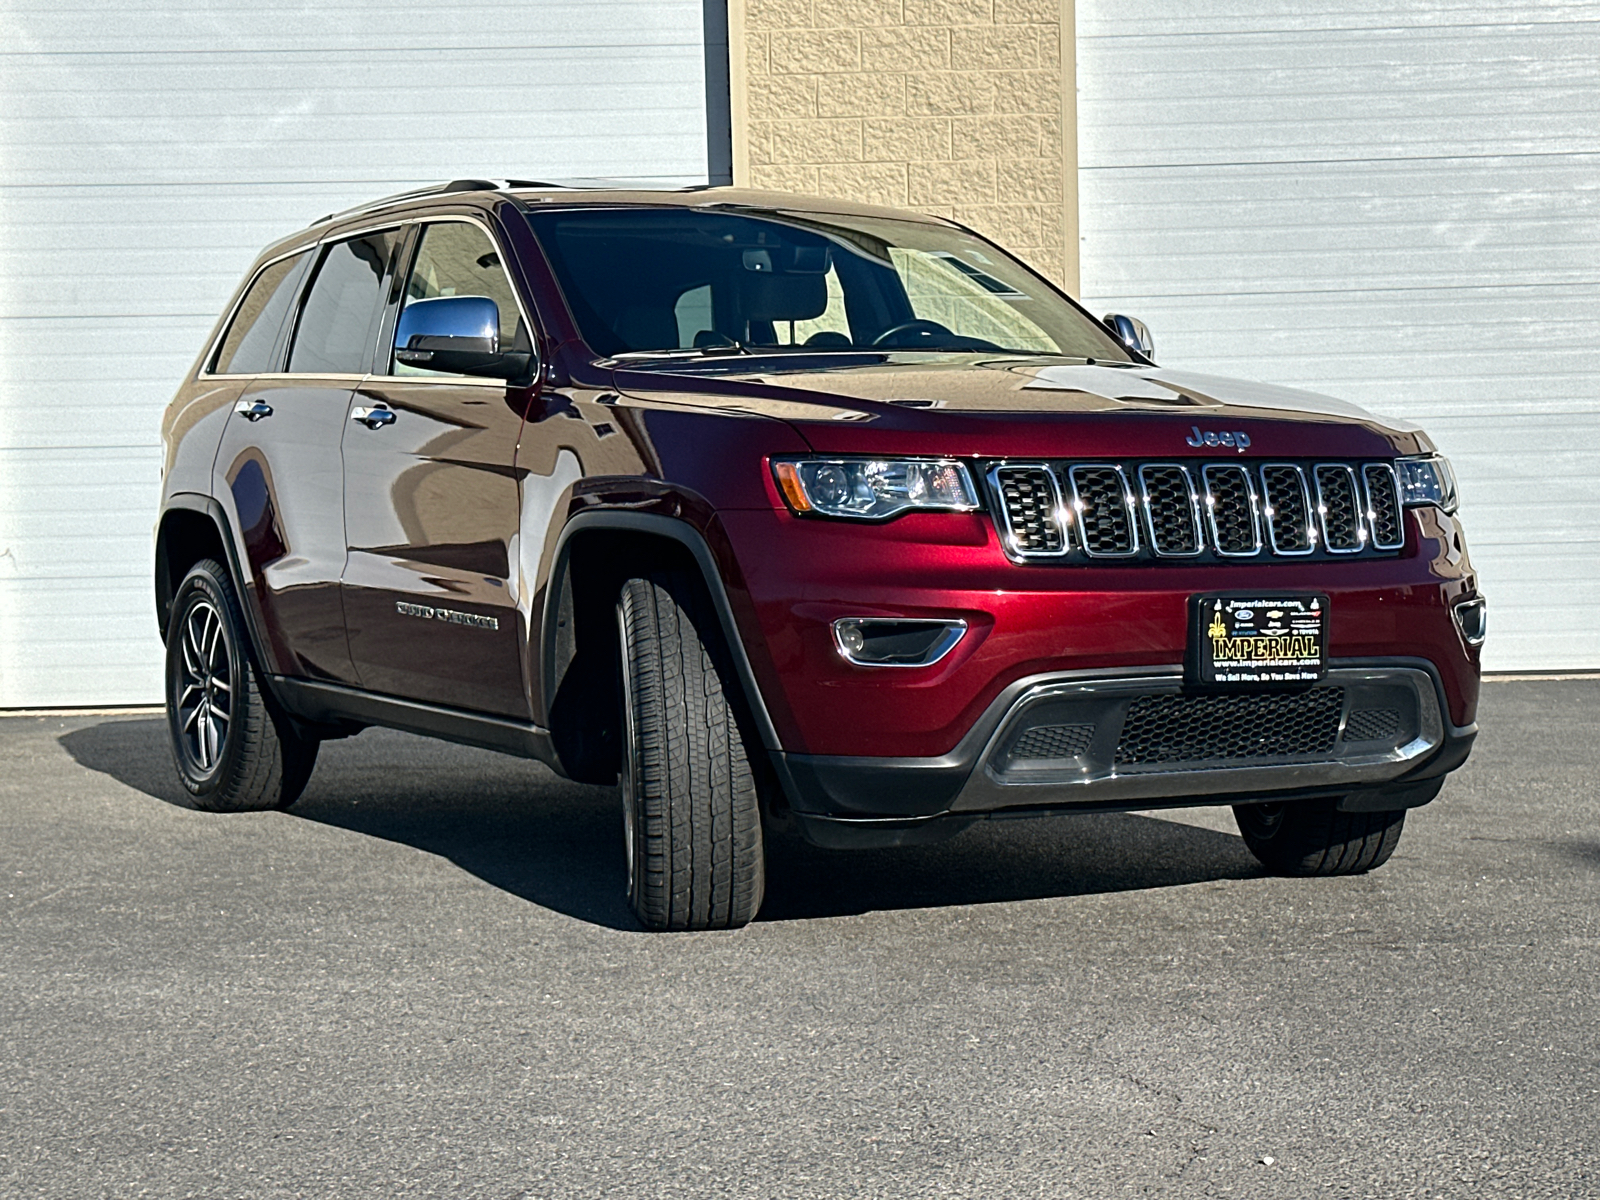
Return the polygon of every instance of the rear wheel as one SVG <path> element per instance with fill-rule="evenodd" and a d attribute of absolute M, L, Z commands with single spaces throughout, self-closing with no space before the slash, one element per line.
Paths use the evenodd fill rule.
<path fill-rule="evenodd" d="M 630 904 L 643 925 L 655 930 L 702 930 L 743 926 L 755 916 L 764 892 L 764 850 L 756 780 L 751 758 L 760 748 L 747 742 L 737 715 L 738 682 L 713 609 L 701 580 L 686 571 L 664 570 L 624 583 L 618 602 L 624 734 L 620 775 Z"/>
<path fill-rule="evenodd" d="M 1234 805 L 1234 814 L 1246 845 L 1264 866 L 1278 874 L 1302 876 L 1358 875 L 1382 865 L 1393 854 L 1404 826 L 1405 811 L 1367 812 L 1339 812 L 1337 798 L 1272 804 Z"/>
<path fill-rule="evenodd" d="M 257 672 L 250 655 L 238 600 L 227 571 L 215 559 L 198 562 L 183 580 L 174 599 L 167 635 L 166 706 L 173 753 L 178 772 L 197 807 L 223 813 L 289 807 L 304 789 L 315 763 L 319 743 L 298 733 L 285 716 L 275 710 L 260 687 Z"/>

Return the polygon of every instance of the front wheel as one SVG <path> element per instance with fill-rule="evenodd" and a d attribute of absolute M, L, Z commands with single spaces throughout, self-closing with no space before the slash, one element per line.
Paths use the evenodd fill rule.
<path fill-rule="evenodd" d="M 1282 803 L 1238 805 L 1232 807 L 1245 844 L 1263 865 L 1277 874 L 1301 876 L 1332 876 L 1364 873 L 1384 864 L 1394 852 L 1403 828 L 1406 811 L 1364 812 L 1339 812 L 1337 798 Z"/>
<path fill-rule="evenodd" d="M 764 892 L 764 850 L 756 780 L 750 757 L 761 749 L 747 742 L 738 719 L 738 682 L 713 608 L 701 580 L 686 572 L 666 570 L 625 582 L 618 603 L 624 731 L 620 776 L 630 905 L 644 926 L 657 930 L 699 930 L 740 927 L 755 917 Z"/>
<path fill-rule="evenodd" d="M 180 778 L 197 807 L 222 813 L 287 808 L 302 793 L 314 766 L 319 742 L 299 734 L 285 717 L 269 705 L 252 662 L 238 599 L 226 569 L 209 558 L 196 564 L 184 578 L 173 601 L 166 646 L 166 707 L 173 754 Z"/>

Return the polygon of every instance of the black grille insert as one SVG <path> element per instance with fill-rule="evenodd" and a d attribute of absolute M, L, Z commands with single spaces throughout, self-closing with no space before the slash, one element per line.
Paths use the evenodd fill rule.
<path fill-rule="evenodd" d="M 1250 479 L 1243 466 L 1209 465 L 1203 471 L 1207 505 L 1214 543 L 1219 554 L 1226 556 L 1248 556 L 1257 554 L 1260 549 L 1260 535 Z"/>
<path fill-rule="evenodd" d="M 1320 464 L 1315 469 L 1319 509 L 1325 545 L 1329 551 L 1350 553 L 1360 550 L 1366 541 L 1354 473 L 1349 467 L 1341 464 Z"/>
<path fill-rule="evenodd" d="M 1345 697 L 1343 688 L 1325 687 L 1304 692 L 1203 696 L 1160 695 L 1135 698 L 1123 725 L 1115 757 L 1118 766 L 1137 766 L 1326 755 L 1334 749 Z"/>
<path fill-rule="evenodd" d="M 1397 485 L 1392 468 L 1385 464 L 1369 463 L 1364 466 L 1363 474 L 1367 497 L 1368 513 L 1375 548 L 1388 550 L 1402 548 L 1404 539 Z"/>
<path fill-rule="evenodd" d="M 1353 711 L 1347 720 L 1344 738 L 1347 742 L 1393 739 L 1399 732 L 1401 717 L 1400 710 L 1393 708 L 1378 708 Z"/>
<path fill-rule="evenodd" d="M 1036 726 L 1026 731 L 1016 742 L 1011 753 L 1012 760 L 1039 760 L 1077 757 L 1087 752 L 1092 742 L 1095 728 L 1091 723 Z"/>
<path fill-rule="evenodd" d="M 1060 520 L 1060 499 L 1054 476 L 1047 468 L 1035 466 L 1002 466 L 994 470 L 993 479 L 1002 501 L 1008 531 L 1015 553 L 1031 555 L 1059 555 L 1067 549 L 1065 531 Z"/>
<path fill-rule="evenodd" d="M 1298 467 L 1287 464 L 1270 464 L 1260 468 L 1267 510 L 1268 525 L 1274 551 L 1279 554 L 1309 554 L 1313 549 L 1309 507 L 1304 476 Z"/>
<path fill-rule="evenodd" d="M 1184 468 L 1174 465 L 1145 465 L 1139 470 L 1152 546 L 1159 556 L 1185 556 L 1198 554 L 1203 546 L 1194 490 L 1188 473 Z"/>
<path fill-rule="evenodd" d="M 1073 466 L 1070 473 L 1075 494 L 1081 534 L 1088 553 L 1093 556 L 1130 556 L 1138 551 L 1137 537 L 1131 515 L 1126 480 L 1120 468 L 1107 465 Z"/>

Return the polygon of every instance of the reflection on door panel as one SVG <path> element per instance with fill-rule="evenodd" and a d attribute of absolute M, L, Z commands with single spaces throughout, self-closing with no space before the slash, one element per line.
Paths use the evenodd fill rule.
<path fill-rule="evenodd" d="M 348 553 L 344 577 L 345 610 L 352 656 L 364 688 L 450 706 L 525 716 L 518 617 L 511 586 L 510 548 L 518 527 L 518 496 L 512 465 L 521 414 L 508 405 L 505 390 L 433 381 L 372 380 L 359 389 L 358 405 L 388 405 L 396 414 L 395 424 L 372 432 L 352 422 L 344 433 Z"/>

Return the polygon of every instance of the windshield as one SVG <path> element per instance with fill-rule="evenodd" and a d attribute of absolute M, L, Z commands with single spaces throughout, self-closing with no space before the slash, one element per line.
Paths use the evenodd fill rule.
<path fill-rule="evenodd" d="M 1032 272 L 988 242 L 954 229 L 907 220 L 797 213 L 740 214 L 689 209 L 634 207 L 542 210 L 528 214 L 587 343 L 601 355 L 634 353 L 905 350 L 1042 354 L 1128 363 L 1131 358 L 1106 329 L 1071 305 Z"/>

